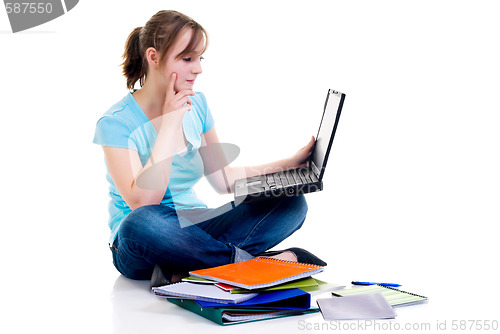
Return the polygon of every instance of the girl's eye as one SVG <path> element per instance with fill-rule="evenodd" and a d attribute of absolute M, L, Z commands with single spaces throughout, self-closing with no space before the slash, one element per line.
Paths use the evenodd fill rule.
<path fill-rule="evenodd" d="M 194 59 L 190 57 L 186 57 L 182 59 L 187 62 L 190 62 Z M 204 58 L 200 56 L 199 59 L 201 62 Z"/>

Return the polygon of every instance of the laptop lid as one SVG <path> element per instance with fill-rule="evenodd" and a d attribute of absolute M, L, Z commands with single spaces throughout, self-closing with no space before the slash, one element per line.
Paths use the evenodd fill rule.
<path fill-rule="evenodd" d="M 345 98 L 345 94 L 334 90 L 329 89 L 325 103 L 324 111 L 316 139 L 315 146 L 310 158 L 310 165 L 314 173 L 315 173 L 319 180 L 322 180 L 330 151 L 340 116 L 343 103 Z"/>

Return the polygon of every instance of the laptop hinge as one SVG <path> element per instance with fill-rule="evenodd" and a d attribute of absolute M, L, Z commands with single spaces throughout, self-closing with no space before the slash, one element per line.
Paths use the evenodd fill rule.
<path fill-rule="evenodd" d="M 310 164 L 312 168 L 312 170 L 318 179 L 319 181 L 320 177 L 320 172 L 319 170 L 313 161 L 312 162 L 312 159 Z"/>

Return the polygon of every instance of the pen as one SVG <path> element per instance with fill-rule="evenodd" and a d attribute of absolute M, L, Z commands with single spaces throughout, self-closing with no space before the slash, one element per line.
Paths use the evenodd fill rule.
<path fill-rule="evenodd" d="M 370 282 L 356 281 L 352 281 L 351 284 L 356 285 L 379 285 L 391 287 L 398 287 L 402 286 L 400 284 L 392 283 L 384 283 Z"/>

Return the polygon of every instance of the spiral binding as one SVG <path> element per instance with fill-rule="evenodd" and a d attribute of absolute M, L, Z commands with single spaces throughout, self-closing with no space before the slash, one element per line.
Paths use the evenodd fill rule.
<path fill-rule="evenodd" d="M 422 298 L 426 300 L 428 299 L 427 297 L 413 293 L 405 291 L 392 287 L 385 286 L 383 285 L 377 284 L 377 286 L 378 286 L 393 290 L 403 293 L 404 293 L 417 297 Z"/>
<path fill-rule="evenodd" d="M 276 262 L 284 264 L 289 264 L 295 266 L 304 268 L 307 267 L 313 269 L 324 268 L 321 266 L 312 264 L 297 262 L 284 260 L 275 258 L 263 257 L 257 257 L 256 260 L 264 260 L 264 262 L 269 261 Z"/>

